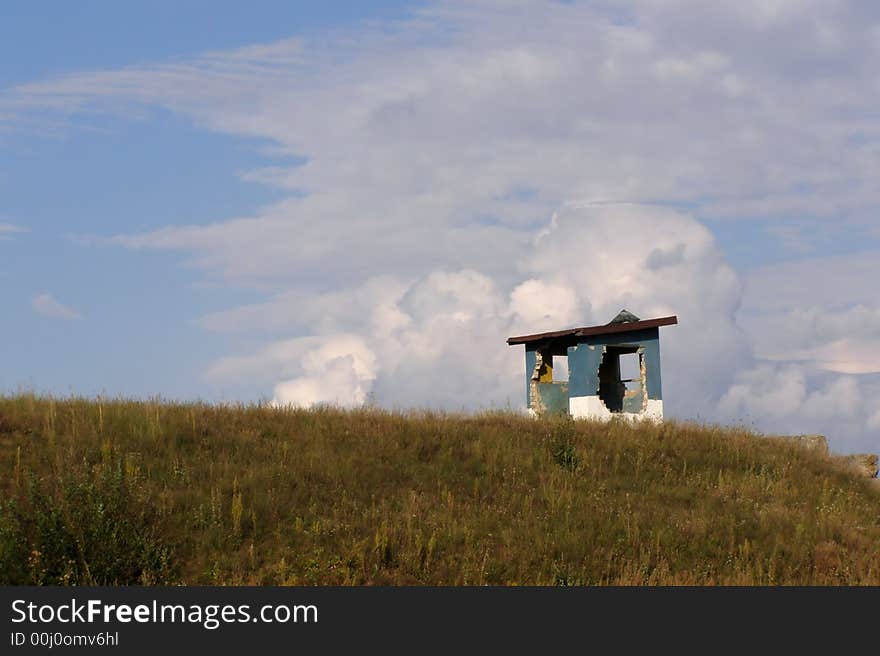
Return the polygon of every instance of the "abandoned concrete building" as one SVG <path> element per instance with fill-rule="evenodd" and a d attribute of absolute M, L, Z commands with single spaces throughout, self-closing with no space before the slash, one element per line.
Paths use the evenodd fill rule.
<path fill-rule="evenodd" d="M 624 309 L 612 321 L 605 325 L 578 328 L 507 338 L 508 345 L 525 345 L 527 407 L 532 414 L 567 413 L 576 418 L 610 419 L 617 416 L 633 419 L 661 420 L 663 415 L 659 341 L 659 327 L 678 324 L 676 316 L 643 320 Z"/>

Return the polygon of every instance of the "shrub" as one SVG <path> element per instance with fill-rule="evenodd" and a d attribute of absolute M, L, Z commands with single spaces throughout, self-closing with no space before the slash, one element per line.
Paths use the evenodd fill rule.
<path fill-rule="evenodd" d="M 171 583 L 174 579 L 170 547 L 160 537 L 160 517 L 145 495 L 139 492 L 136 479 L 127 475 L 120 462 L 110 466 L 98 465 L 91 471 L 84 465 L 65 477 L 52 481 L 32 476 L 19 497 L 0 502 L 0 584 L 7 585 L 94 585 Z"/>

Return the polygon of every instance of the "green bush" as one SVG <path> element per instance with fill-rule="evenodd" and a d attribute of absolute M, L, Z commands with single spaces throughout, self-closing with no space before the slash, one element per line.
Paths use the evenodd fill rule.
<path fill-rule="evenodd" d="M 19 496 L 0 503 L 0 585 L 111 585 L 173 583 L 171 550 L 159 536 L 160 517 L 147 498 L 138 491 L 135 478 L 127 476 L 121 462 L 111 466 L 98 465 L 92 469 L 82 466 L 66 477 L 53 481 L 32 476 Z"/>
<path fill-rule="evenodd" d="M 570 472 L 575 472 L 578 468 L 581 460 L 575 447 L 576 433 L 574 423 L 570 418 L 551 418 L 549 422 L 548 435 L 550 439 L 553 458 L 557 465 Z"/>

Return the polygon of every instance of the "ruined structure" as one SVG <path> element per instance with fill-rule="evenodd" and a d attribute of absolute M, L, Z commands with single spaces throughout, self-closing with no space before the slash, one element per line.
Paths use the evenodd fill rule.
<path fill-rule="evenodd" d="M 508 345 L 525 345 L 527 407 L 532 414 L 568 413 L 575 418 L 591 418 L 607 420 L 615 416 L 637 419 L 661 420 L 663 415 L 659 343 L 659 326 L 678 324 L 675 316 L 643 320 L 624 309 L 609 324 L 507 338 Z"/>

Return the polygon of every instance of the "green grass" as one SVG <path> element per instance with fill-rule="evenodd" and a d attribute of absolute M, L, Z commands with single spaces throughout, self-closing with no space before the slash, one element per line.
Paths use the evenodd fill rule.
<path fill-rule="evenodd" d="M 534 420 L 507 413 L 467 415 L 373 410 L 282 410 L 263 407 L 48 398 L 22 395 L 0 399 L 0 584 L 561 584 L 880 584 L 880 495 L 872 484 L 819 455 L 782 440 L 757 436 L 746 430 L 670 422 L 660 425 Z"/>

